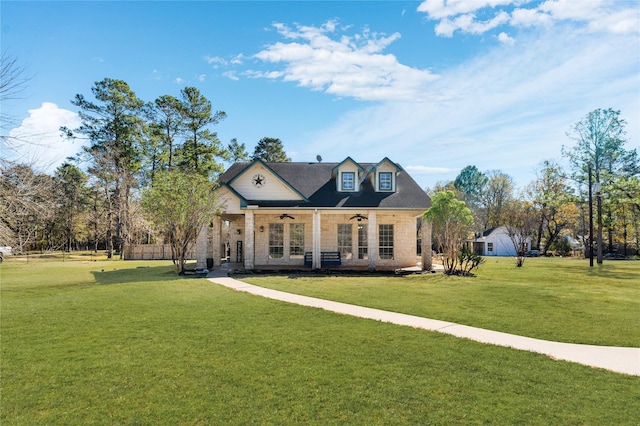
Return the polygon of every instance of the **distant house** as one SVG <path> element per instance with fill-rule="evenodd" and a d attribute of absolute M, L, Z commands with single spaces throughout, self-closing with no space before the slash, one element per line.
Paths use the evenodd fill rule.
<path fill-rule="evenodd" d="M 197 243 L 197 266 L 212 268 L 227 260 L 239 263 L 245 269 L 310 269 L 331 268 L 377 270 L 388 270 L 417 265 L 418 237 L 420 237 L 423 269 L 431 269 L 431 229 L 428 224 L 422 226 L 419 236 L 417 220 L 430 205 L 430 199 L 404 169 L 387 158 L 377 163 L 358 163 L 349 157 L 340 163 L 266 162 L 259 160 L 235 163 L 220 176 L 216 193 L 221 211 L 200 234 Z"/>
<path fill-rule="evenodd" d="M 500 226 L 486 230 L 479 236 L 467 242 L 473 252 L 483 256 L 516 256 L 516 249 L 509 234 L 506 226 Z M 531 249 L 531 238 L 527 237 L 522 243 L 522 249 L 524 253 Z"/>

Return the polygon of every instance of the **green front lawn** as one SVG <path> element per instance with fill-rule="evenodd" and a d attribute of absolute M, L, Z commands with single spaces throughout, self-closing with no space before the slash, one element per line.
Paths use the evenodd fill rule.
<path fill-rule="evenodd" d="M 306 276 L 302 275 L 278 276 L 245 276 L 237 278 L 252 284 L 326 299 L 420 316 L 537 338 L 566 342 L 602 345 L 640 347 L 640 261 L 608 261 L 591 269 L 585 259 L 537 258 L 527 259 L 523 268 L 515 268 L 515 260 L 508 258 L 487 258 L 473 278 L 448 276 L 437 274 L 403 276 Z"/>
<path fill-rule="evenodd" d="M 477 343 L 440 334 L 301 307 L 229 290 L 203 279 L 176 278 L 169 262 L 100 262 L 22 261 L 11 259 L 0 265 L 1 400 L 1 425 L 175 424 L 359 424 L 363 425 L 418 424 L 636 424 L 640 413 L 640 379 L 571 363 L 551 360 L 545 356 Z"/>

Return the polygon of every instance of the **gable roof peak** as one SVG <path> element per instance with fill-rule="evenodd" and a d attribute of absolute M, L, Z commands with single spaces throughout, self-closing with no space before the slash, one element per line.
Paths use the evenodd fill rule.
<path fill-rule="evenodd" d="M 383 159 L 374 166 L 373 165 L 372 171 L 374 171 L 383 164 L 385 163 L 389 163 L 390 165 L 396 169 L 396 172 L 400 172 L 403 171 L 402 167 L 392 161 L 387 157 L 384 157 Z"/>
<path fill-rule="evenodd" d="M 339 163 L 332 169 L 333 173 L 336 173 L 340 167 L 344 164 L 348 162 L 350 162 L 356 166 L 358 168 L 359 172 L 364 172 L 365 169 L 357 162 L 354 160 L 349 156 L 346 159 Z"/>

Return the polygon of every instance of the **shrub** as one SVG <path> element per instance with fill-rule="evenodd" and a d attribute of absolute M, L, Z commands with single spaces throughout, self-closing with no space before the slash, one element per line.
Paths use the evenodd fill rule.
<path fill-rule="evenodd" d="M 478 268 L 484 261 L 483 257 L 473 252 L 467 248 L 463 248 L 458 255 L 458 264 L 460 268 L 449 274 L 467 276 L 473 276 L 471 270 Z"/>

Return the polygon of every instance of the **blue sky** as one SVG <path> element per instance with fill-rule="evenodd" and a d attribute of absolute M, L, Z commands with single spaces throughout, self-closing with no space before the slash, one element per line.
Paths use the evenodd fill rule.
<path fill-rule="evenodd" d="M 145 102 L 166 94 L 177 96 L 184 86 L 195 86 L 228 118 L 213 128 L 225 145 L 234 137 L 251 151 L 263 136 L 280 138 L 293 161 L 315 161 L 316 155 L 335 163 L 349 156 L 360 162 L 377 162 L 386 156 L 404 167 L 423 188 L 455 178 L 461 168 L 473 164 L 483 171 L 500 170 L 512 176 L 519 188 L 530 182 L 543 159 L 560 159 L 562 145 L 574 144 L 566 135 L 572 125 L 593 109 L 611 107 L 620 111 L 627 124 L 627 149 L 640 146 L 640 7 L 637 0 L 527 0 L 325 1 L 218 1 L 40 2 L 3 0 L 0 5 L 2 51 L 16 58 L 32 77 L 19 99 L 3 100 L 2 113 L 14 119 L 1 132 L 15 137 L 8 146 L 3 142 L 1 156 L 37 163 L 43 170 L 51 170 L 81 146 L 61 139 L 57 130 L 62 124 L 74 128 L 79 122 L 71 99 L 78 93 L 90 96 L 93 83 L 106 77 L 125 80 Z"/>

